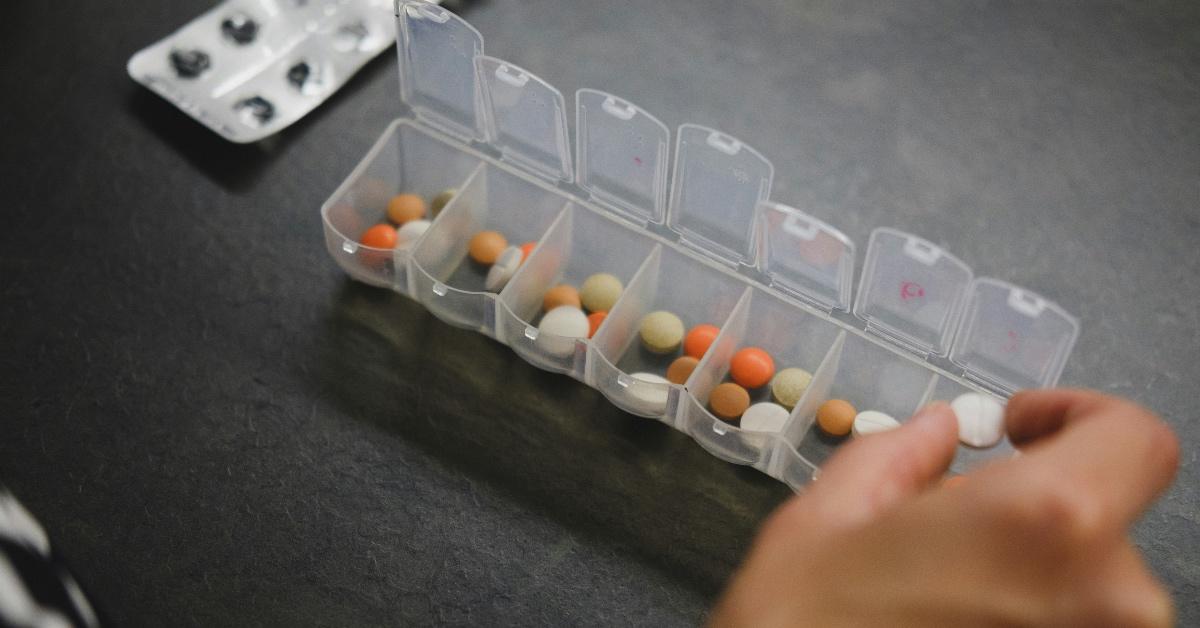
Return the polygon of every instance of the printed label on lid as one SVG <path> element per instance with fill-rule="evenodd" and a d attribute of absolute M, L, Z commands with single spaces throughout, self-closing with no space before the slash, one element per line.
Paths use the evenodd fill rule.
<path fill-rule="evenodd" d="M 872 329 L 893 337 L 918 352 L 945 356 L 973 274 L 962 261 L 928 241 L 894 229 L 880 228 L 872 232 L 862 273 L 862 279 L 853 314 L 867 321 Z"/>
<path fill-rule="evenodd" d="M 1079 328 L 1078 321 L 1057 305 L 1031 292 L 997 279 L 979 278 L 973 283 L 950 359 L 977 378 L 993 383 L 1010 392 L 1023 388 L 1048 387 L 1056 384 L 1077 337 Z"/>

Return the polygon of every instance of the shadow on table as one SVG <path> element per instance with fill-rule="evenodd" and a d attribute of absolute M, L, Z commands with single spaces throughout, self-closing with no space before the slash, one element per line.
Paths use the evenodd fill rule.
<path fill-rule="evenodd" d="M 508 348 L 480 334 L 451 327 L 428 314 L 419 304 L 398 295 L 346 282 L 319 342 L 319 387 L 348 414 L 378 426 L 414 443 L 476 480 L 492 484 L 536 510 L 577 531 L 638 555 L 640 559 L 712 599 L 746 551 L 759 522 L 791 492 L 783 485 L 750 468 L 731 465 L 714 458 L 686 436 L 661 423 L 632 416 L 611 405 L 600 393 L 567 377 L 545 372 L 525 363 Z"/>

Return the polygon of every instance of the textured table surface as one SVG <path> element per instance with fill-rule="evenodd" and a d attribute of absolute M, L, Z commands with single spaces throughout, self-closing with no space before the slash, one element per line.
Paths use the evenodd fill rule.
<path fill-rule="evenodd" d="M 616 411 L 594 390 L 532 368 L 496 342 L 442 324 L 406 299 L 348 282 L 324 254 L 318 208 L 396 113 L 395 59 L 385 54 L 313 115 L 270 142 L 244 148 L 225 143 L 126 78 L 128 56 L 208 7 L 203 0 L 131 1 L 119 3 L 13 3 L 0 23 L 1 194 L 6 224 L 0 235 L 0 476 L 39 516 L 107 617 L 126 625 L 386 624 L 688 625 L 700 621 L 760 522 L 789 491 L 757 472 L 719 462 L 680 433 Z M 569 95 L 585 85 L 622 94 L 674 126 L 689 121 L 721 128 L 760 149 L 776 163 L 775 199 L 811 209 L 862 243 L 874 226 L 893 225 L 946 245 L 978 270 L 1049 294 L 1082 318 L 1083 332 L 1062 381 L 1135 397 L 1166 416 L 1185 441 L 1179 481 L 1135 529 L 1136 540 L 1176 596 L 1184 625 L 1200 625 L 1200 424 L 1195 420 L 1200 287 L 1200 5 L 1193 2 L 800 2 L 759 0 L 638 3 L 492 0 L 464 12 L 487 38 L 488 52 L 538 72 Z"/>

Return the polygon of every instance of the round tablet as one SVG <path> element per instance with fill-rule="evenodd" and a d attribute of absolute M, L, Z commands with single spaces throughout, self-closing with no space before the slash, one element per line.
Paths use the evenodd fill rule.
<path fill-rule="evenodd" d="M 709 396 L 709 404 L 714 415 L 725 421 L 734 421 L 744 413 L 750 404 L 750 397 L 748 392 L 736 383 L 726 382 L 715 387 Z"/>
<path fill-rule="evenodd" d="M 752 405 L 742 414 L 740 426 L 743 430 L 766 432 L 780 432 L 789 417 L 789 411 L 781 405 L 770 402 L 761 402 Z"/>
<path fill-rule="evenodd" d="M 442 210 L 458 192 L 456 189 L 451 188 L 442 191 L 433 198 L 430 203 L 430 211 L 432 216 L 436 217 Z"/>
<path fill-rule="evenodd" d="M 668 354 L 678 350 L 684 335 L 684 325 L 677 315 L 664 311 L 655 311 L 644 317 L 640 326 L 640 336 L 643 346 L 649 351 L 660 354 Z"/>
<path fill-rule="evenodd" d="M 778 403 L 788 409 L 794 408 L 812 381 L 812 374 L 803 369 L 793 367 L 780 370 L 771 381 L 771 391 L 773 399 Z"/>
<path fill-rule="evenodd" d="M 588 277 L 581 286 L 579 293 L 583 307 L 592 312 L 611 310 L 619 298 L 623 290 L 623 285 L 619 278 L 611 274 L 605 273 L 597 273 Z"/>
<path fill-rule="evenodd" d="M 844 436 L 850 432 L 857 413 L 853 405 L 842 399 L 831 399 L 824 402 L 818 409 L 816 416 L 817 423 L 825 433 L 835 436 Z"/>
<path fill-rule="evenodd" d="M 497 231 L 481 231 L 471 238 L 469 245 L 469 255 L 477 263 L 487 265 L 493 264 L 501 253 L 507 246 L 507 239 Z"/>
<path fill-rule="evenodd" d="M 689 330 L 684 340 L 684 353 L 697 359 L 701 359 L 715 340 L 720 330 L 716 326 L 709 324 L 700 324 Z"/>
<path fill-rule="evenodd" d="M 578 291 L 573 286 L 566 284 L 559 284 L 549 289 L 544 293 L 543 300 L 543 309 L 548 312 L 560 306 L 567 305 L 578 308 L 582 307 Z"/>
<path fill-rule="evenodd" d="M 599 327 L 603 322 L 607 315 L 607 312 L 601 311 L 591 313 L 587 316 L 589 323 L 589 328 L 588 339 L 592 338 L 598 330 Z"/>
<path fill-rule="evenodd" d="M 368 247 L 384 249 L 391 249 L 395 247 L 397 242 L 397 237 L 396 230 L 390 225 L 381 223 L 373 226 L 366 230 L 362 235 L 360 239 L 361 244 Z"/>
<path fill-rule="evenodd" d="M 966 393 L 954 399 L 950 405 L 958 420 L 959 438 L 962 443 L 971 447 L 984 448 L 992 447 L 1000 442 L 1004 434 L 1004 407 L 992 397 L 977 393 Z"/>
<path fill-rule="evenodd" d="M 415 194 L 403 193 L 394 196 L 390 199 L 387 208 L 387 213 L 389 220 L 398 225 L 403 225 L 411 221 L 423 218 L 426 212 L 426 205 L 424 199 Z"/>
<path fill-rule="evenodd" d="M 397 230 L 397 246 L 406 246 L 412 243 L 422 235 L 428 228 L 431 224 L 430 220 L 418 219 L 407 222 Z"/>
<path fill-rule="evenodd" d="M 685 383 L 700 361 L 690 355 L 684 355 L 676 359 L 671 363 L 666 372 L 666 378 L 673 383 L 681 385 Z"/>
<path fill-rule="evenodd" d="M 652 384 L 651 386 L 641 385 L 636 385 L 629 388 L 633 396 L 646 405 L 647 409 L 653 412 L 664 412 L 669 394 L 668 381 L 659 375 L 646 372 L 631 373 L 632 378 L 646 384 Z"/>
<path fill-rule="evenodd" d="M 489 269 L 485 281 L 485 290 L 492 292 L 500 292 L 515 274 L 520 265 L 521 259 L 520 248 L 511 245 L 503 251 Z"/>
<path fill-rule="evenodd" d="M 561 306 L 546 313 L 538 325 L 539 334 L 534 342 L 541 350 L 550 355 L 561 357 L 569 356 L 574 351 L 576 338 L 586 338 L 589 328 L 587 316 L 578 308 L 570 306 Z"/>
<path fill-rule="evenodd" d="M 746 347 L 736 352 L 730 361 L 730 373 L 733 380 L 740 385 L 749 388 L 758 388 L 767 384 L 775 374 L 775 368 L 773 360 L 763 349 L 755 347 Z"/>
<path fill-rule="evenodd" d="M 852 432 L 855 437 L 859 437 L 891 430 L 900 427 L 900 423 L 890 415 L 882 412 L 871 410 L 867 410 L 858 413 L 854 419 L 852 426 Z"/>

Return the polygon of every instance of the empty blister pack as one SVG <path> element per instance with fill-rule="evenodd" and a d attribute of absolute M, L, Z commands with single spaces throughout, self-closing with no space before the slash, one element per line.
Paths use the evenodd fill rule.
<path fill-rule="evenodd" d="M 194 19 L 175 32 L 132 56 L 126 68 L 131 76 L 231 142 L 251 143 L 280 131 L 313 110 L 346 83 L 352 75 L 395 40 L 392 0 L 228 0 Z"/>

